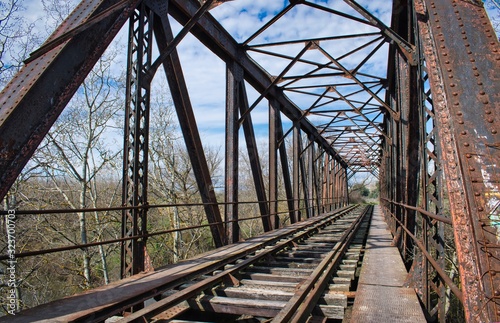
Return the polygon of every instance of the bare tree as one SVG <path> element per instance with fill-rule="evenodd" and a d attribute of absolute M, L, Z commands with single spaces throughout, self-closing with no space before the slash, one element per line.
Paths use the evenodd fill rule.
<path fill-rule="evenodd" d="M 34 32 L 34 23 L 26 21 L 22 14 L 25 9 L 21 4 L 23 0 L 7 0 L 0 2 L 0 86 L 3 87 L 21 67 L 23 60 L 27 58 L 28 54 L 40 43 L 40 39 L 38 33 Z"/>
<path fill-rule="evenodd" d="M 115 138 L 116 118 L 122 106 L 123 90 L 122 82 L 111 74 L 111 65 L 114 55 L 109 58 L 101 58 L 74 98 L 53 127 L 40 147 L 35 154 L 33 159 L 50 181 L 52 188 L 62 196 L 67 206 L 74 209 L 96 208 L 100 206 L 99 183 L 114 178 L 110 173 L 117 171 L 121 152 Z M 77 212 L 79 223 L 80 237 L 79 242 L 86 245 L 89 241 L 87 223 L 87 214 L 83 212 Z M 88 286 L 92 281 L 89 250 L 84 249 L 83 256 L 83 274 Z M 105 253 L 101 245 L 100 251 L 105 283 L 109 282 Z M 98 213 L 94 212 L 98 236 L 102 236 L 101 220 Z M 105 202 L 105 206 L 110 206 L 114 201 L 114 194 L 111 200 Z"/>

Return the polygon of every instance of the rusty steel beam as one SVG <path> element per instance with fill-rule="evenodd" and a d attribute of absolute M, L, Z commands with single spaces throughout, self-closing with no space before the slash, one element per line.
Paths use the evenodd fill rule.
<path fill-rule="evenodd" d="M 99 20 L 84 28 L 79 33 L 28 62 L 8 85 L 0 92 L 0 200 L 3 198 L 50 128 L 99 58 L 134 10 L 139 0 L 128 1 L 126 5 L 118 10 L 110 12 L 103 16 L 100 14 L 113 6 L 117 1 L 105 0 L 90 0 L 77 7 L 63 23 L 61 27 L 54 32 L 45 44 L 47 44 L 68 32 L 72 31 L 72 26 L 79 26 L 98 16 Z"/>
<path fill-rule="evenodd" d="M 243 120 L 243 128 L 250 164 L 260 211 L 264 230 L 266 232 L 272 230 L 271 214 L 270 213 L 268 201 L 266 196 L 265 187 L 261 164 L 257 147 L 257 144 L 251 114 L 248 114 Z M 240 85 L 240 114 L 243 115 L 248 109 L 248 101 L 245 87 L 243 81 Z"/>
<path fill-rule="evenodd" d="M 278 110 L 277 117 L 277 138 L 279 138 L 278 145 L 279 153 L 280 155 L 281 167 L 283 178 L 285 191 L 289 213 L 290 221 L 291 223 L 295 223 L 296 221 L 294 210 L 293 191 L 290 173 L 288 161 L 288 157 L 285 143 L 284 138 L 283 130 L 283 126 L 280 113 Z"/>
<path fill-rule="evenodd" d="M 143 73 L 150 68 L 152 51 L 153 12 L 142 2 L 129 20 L 129 39 L 127 63 L 127 80 L 125 118 L 123 163 L 122 205 L 135 207 L 131 209 L 123 210 L 122 215 L 122 238 L 146 234 L 147 228 L 148 154 L 150 98 L 150 87 L 148 82 L 144 81 Z M 121 279 L 136 274 L 146 269 L 145 263 L 147 259 L 146 238 L 125 241 L 121 245 Z M 141 208 L 134 208 L 141 205 Z"/>
<path fill-rule="evenodd" d="M 500 320 L 500 248 L 499 242 L 500 230 L 498 223 L 500 196 L 498 165 L 500 158 L 498 127 L 500 115 L 498 95 L 500 91 L 500 47 L 494 31 L 481 2 L 477 1 L 427 0 L 416 0 L 415 7 L 418 18 L 418 26 L 429 73 L 433 101 L 437 119 L 437 127 L 441 148 L 441 156 L 448 190 L 464 300 L 465 315 L 468 322 L 494 322 Z"/>
<path fill-rule="evenodd" d="M 209 49 L 225 61 L 233 60 L 237 62 L 243 67 L 245 74 L 245 80 L 255 88 L 260 93 L 266 93 L 266 98 L 271 99 L 275 99 L 279 102 L 281 110 L 292 122 L 297 121 L 303 131 L 308 134 L 312 135 L 314 140 L 320 145 L 324 147 L 326 151 L 339 161 L 345 167 L 349 166 L 328 143 L 326 139 L 321 136 L 317 129 L 309 120 L 302 118 L 302 111 L 284 95 L 282 91 L 275 86 L 269 86 L 274 82 L 266 72 L 247 55 L 243 46 L 237 43 L 211 15 L 205 14 L 199 19 L 197 24 L 192 28 L 191 33 L 196 37 Z M 170 0 L 169 5 L 169 13 L 184 26 L 197 11 L 200 6 L 199 2 L 195 0 Z"/>
<path fill-rule="evenodd" d="M 300 152 L 301 132 L 299 126 L 294 123 L 293 128 L 293 142 L 292 146 L 293 152 L 292 150 L 293 168 L 292 172 L 293 180 L 293 200 L 294 220 L 301 221 L 301 211 L 299 210 L 300 206 Z"/>
<path fill-rule="evenodd" d="M 309 143 L 309 148 L 307 148 L 307 174 L 306 172 L 307 180 L 305 183 L 307 186 L 309 204 L 310 212 L 310 217 L 318 215 L 315 211 L 315 198 L 314 192 L 315 192 L 314 188 L 315 182 L 315 174 L 316 168 L 315 170 L 314 163 L 315 157 L 314 155 L 315 151 L 314 146 L 314 142 L 311 136 L 308 136 Z"/>
<path fill-rule="evenodd" d="M 271 218 L 271 223 L 274 230 L 280 227 L 280 221 L 278 213 L 278 148 L 277 123 L 278 121 L 277 114 L 281 113 L 277 109 L 275 101 L 271 101 L 268 108 L 269 112 L 269 158 L 268 162 L 269 166 L 269 183 L 269 210 Z"/>
<path fill-rule="evenodd" d="M 415 64 L 415 46 L 411 44 L 408 40 L 404 38 L 399 34 L 387 26 L 381 21 L 366 9 L 353 0 L 345 0 L 343 1 L 352 7 L 372 24 L 380 29 L 384 35 L 386 37 L 396 44 L 412 64 Z"/>
<path fill-rule="evenodd" d="M 218 205 L 214 186 L 212 182 L 208 165 L 204 152 L 189 95 L 183 74 L 178 54 L 175 48 L 163 63 L 167 79 L 187 149 L 191 162 L 198 187 L 203 203 L 214 241 L 216 247 L 220 247 L 227 244 L 227 239 Z M 167 16 L 156 16 L 154 30 L 160 52 L 162 52 L 173 39 L 172 31 Z"/>
<path fill-rule="evenodd" d="M 226 201 L 225 209 L 226 231 L 230 244 L 239 241 L 240 237 L 238 218 L 238 173 L 239 165 L 238 158 L 239 136 L 239 129 L 238 122 L 240 105 L 241 105 L 239 92 L 243 81 L 243 71 L 241 67 L 234 62 L 227 63 L 226 85 L 226 134 L 225 157 L 225 203 Z"/>

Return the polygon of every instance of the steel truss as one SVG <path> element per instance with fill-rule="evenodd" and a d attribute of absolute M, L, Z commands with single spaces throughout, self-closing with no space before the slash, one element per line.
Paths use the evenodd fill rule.
<path fill-rule="evenodd" d="M 215 246 L 219 247 L 241 239 L 239 181 L 240 136 L 242 131 L 251 169 L 263 231 L 269 231 L 349 204 L 348 183 L 357 173 L 372 173 L 380 179 L 381 201 L 397 245 L 412 275 L 412 281 L 430 318 L 436 317 L 444 323 L 451 295 L 462 304 L 468 321 L 500 321 L 499 175 L 497 164 L 499 159 L 498 142 L 499 45 L 480 1 L 434 0 L 396 0 L 393 4 L 392 24 L 390 28 L 355 1 L 343 0 L 350 10 L 339 11 L 311 0 L 291 1 L 242 41 L 237 42 L 209 12 L 226 1 L 168 0 L 84 0 L 42 47 L 27 60 L 25 66 L 0 94 L 0 198 L 4 197 L 43 138 L 106 48 L 128 19 L 130 26 L 123 173 L 122 278 L 148 269 L 147 246 L 149 97 L 153 75 L 163 66 Z M 217 200 L 176 45 L 189 33 L 226 63 L 226 126 L 224 203 Z M 281 18 L 303 8 L 364 26 L 369 31 L 276 41 L 266 40 Z M 269 108 L 268 165 L 262 165 L 251 113 L 263 103 Z M 381 53 L 387 55 L 387 71 L 380 75 L 369 61 Z M 459 270 L 459 278 L 444 258 L 455 257 Z M 170 23 L 173 18 L 181 25 L 181 31 L 174 35 Z M 338 51 L 339 44 L 352 43 L 346 51 Z M 151 54 L 154 43 L 160 52 L 156 58 Z M 251 102 L 248 93 L 252 89 L 258 97 Z M 263 171 L 268 166 L 268 183 Z"/>

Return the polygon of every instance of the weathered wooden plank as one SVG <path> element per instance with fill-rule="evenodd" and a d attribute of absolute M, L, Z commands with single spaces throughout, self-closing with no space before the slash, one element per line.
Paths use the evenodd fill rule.
<path fill-rule="evenodd" d="M 335 273 L 340 277 L 345 278 L 352 280 L 355 278 L 355 270 L 339 270 Z"/>
<path fill-rule="evenodd" d="M 204 311 L 208 311 L 227 314 L 247 315 L 269 317 L 273 317 L 285 306 L 286 302 L 279 301 L 243 299 L 223 297 L 213 296 L 203 296 L 195 300 L 189 300 L 188 302 L 191 308 Z"/>
<path fill-rule="evenodd" d="M 248 278 L 258 280 L 276 281 L 287 282 L 293 282 L 298 283 L 302 281 L 303 281 L 303 277 L 299 276 L 285 276 L 277 275 L 262 273 L 252 273 L 245 272 L 241 274 L 243 278 Z"/>
<path fill-rule="evenodd" d="M 258 280 L 242 279 L 240 282 L 241 286 L 256 287 L 254 288 L 265 289 L 272 289 L 293 292 L 298 284 L 295 282 L 273 281 Z"/>
<path fill-rule="evenodd" d="M 355 264 L 340 264 L 340 266 L 339 266 L 341 270 L 351 270 L 355 271 L 357 267 L 357 265 Z"/>
<path fill-rule="evenodd" d="M 344 318 L 344 314 L 345 310 L 344 307 L 340 306 L 326 305 L 319 305 L 315 307 L 313 311 L 313 315 L 318 316 L 323 316 L 329 319 L 338 319 L 340 320 Z"/>
<path fill-rule="evenodd" d="M 320 303 L 323 303 L 327 305 L 340 306 L 346 308 L 347 308 L 348 304 L 348 298 L 346 294 L 336 293 L 325 293 L 320 299 Z"/>
<path fill-rule="evenodd" d="M 273 267 L 257 266 L 253 266 L 248 269 L 248 271 L 249 271 L 257 273 L 266 273 L 278 275 L 297 276 L 307 276 L 311 274 L 312 270 L 308 269 L 296 268 L 287 268 Z"/>
<path fill-rule="evenodd" d="M 276 289 L 264 289 L 241 287 L 229 287 L 217 291 L 217 295 L 222 296 L 233 298 L 240 298 L 249 299 L 264 300 L 281 301 L 285 302 L 289 300 L 293 296 L 293 292 L 289 291 L 285 291 Z"/>

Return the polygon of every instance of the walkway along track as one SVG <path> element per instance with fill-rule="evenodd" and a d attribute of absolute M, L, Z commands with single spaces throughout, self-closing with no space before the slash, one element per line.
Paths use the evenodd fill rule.
<path fill-rule="evenodd" d="M 343 319 L 344 311 L 347 306 L 347 296 L 351 282 L 354 279 L 373 206 L 346 208 L 323 217 L 320 221 L 282 237 L 275 244 L 266 246 L 222 268 L 195 278 L 195 279 L 163 294 L 164 298 L 118 321 L 122 322 L 188 322 L 192 321 L 231 322 L 246 319 L 245 322 L 259 321 L 286 322 L 305 322 L 309 319 L 324 321 L 328 319 Z"/>

